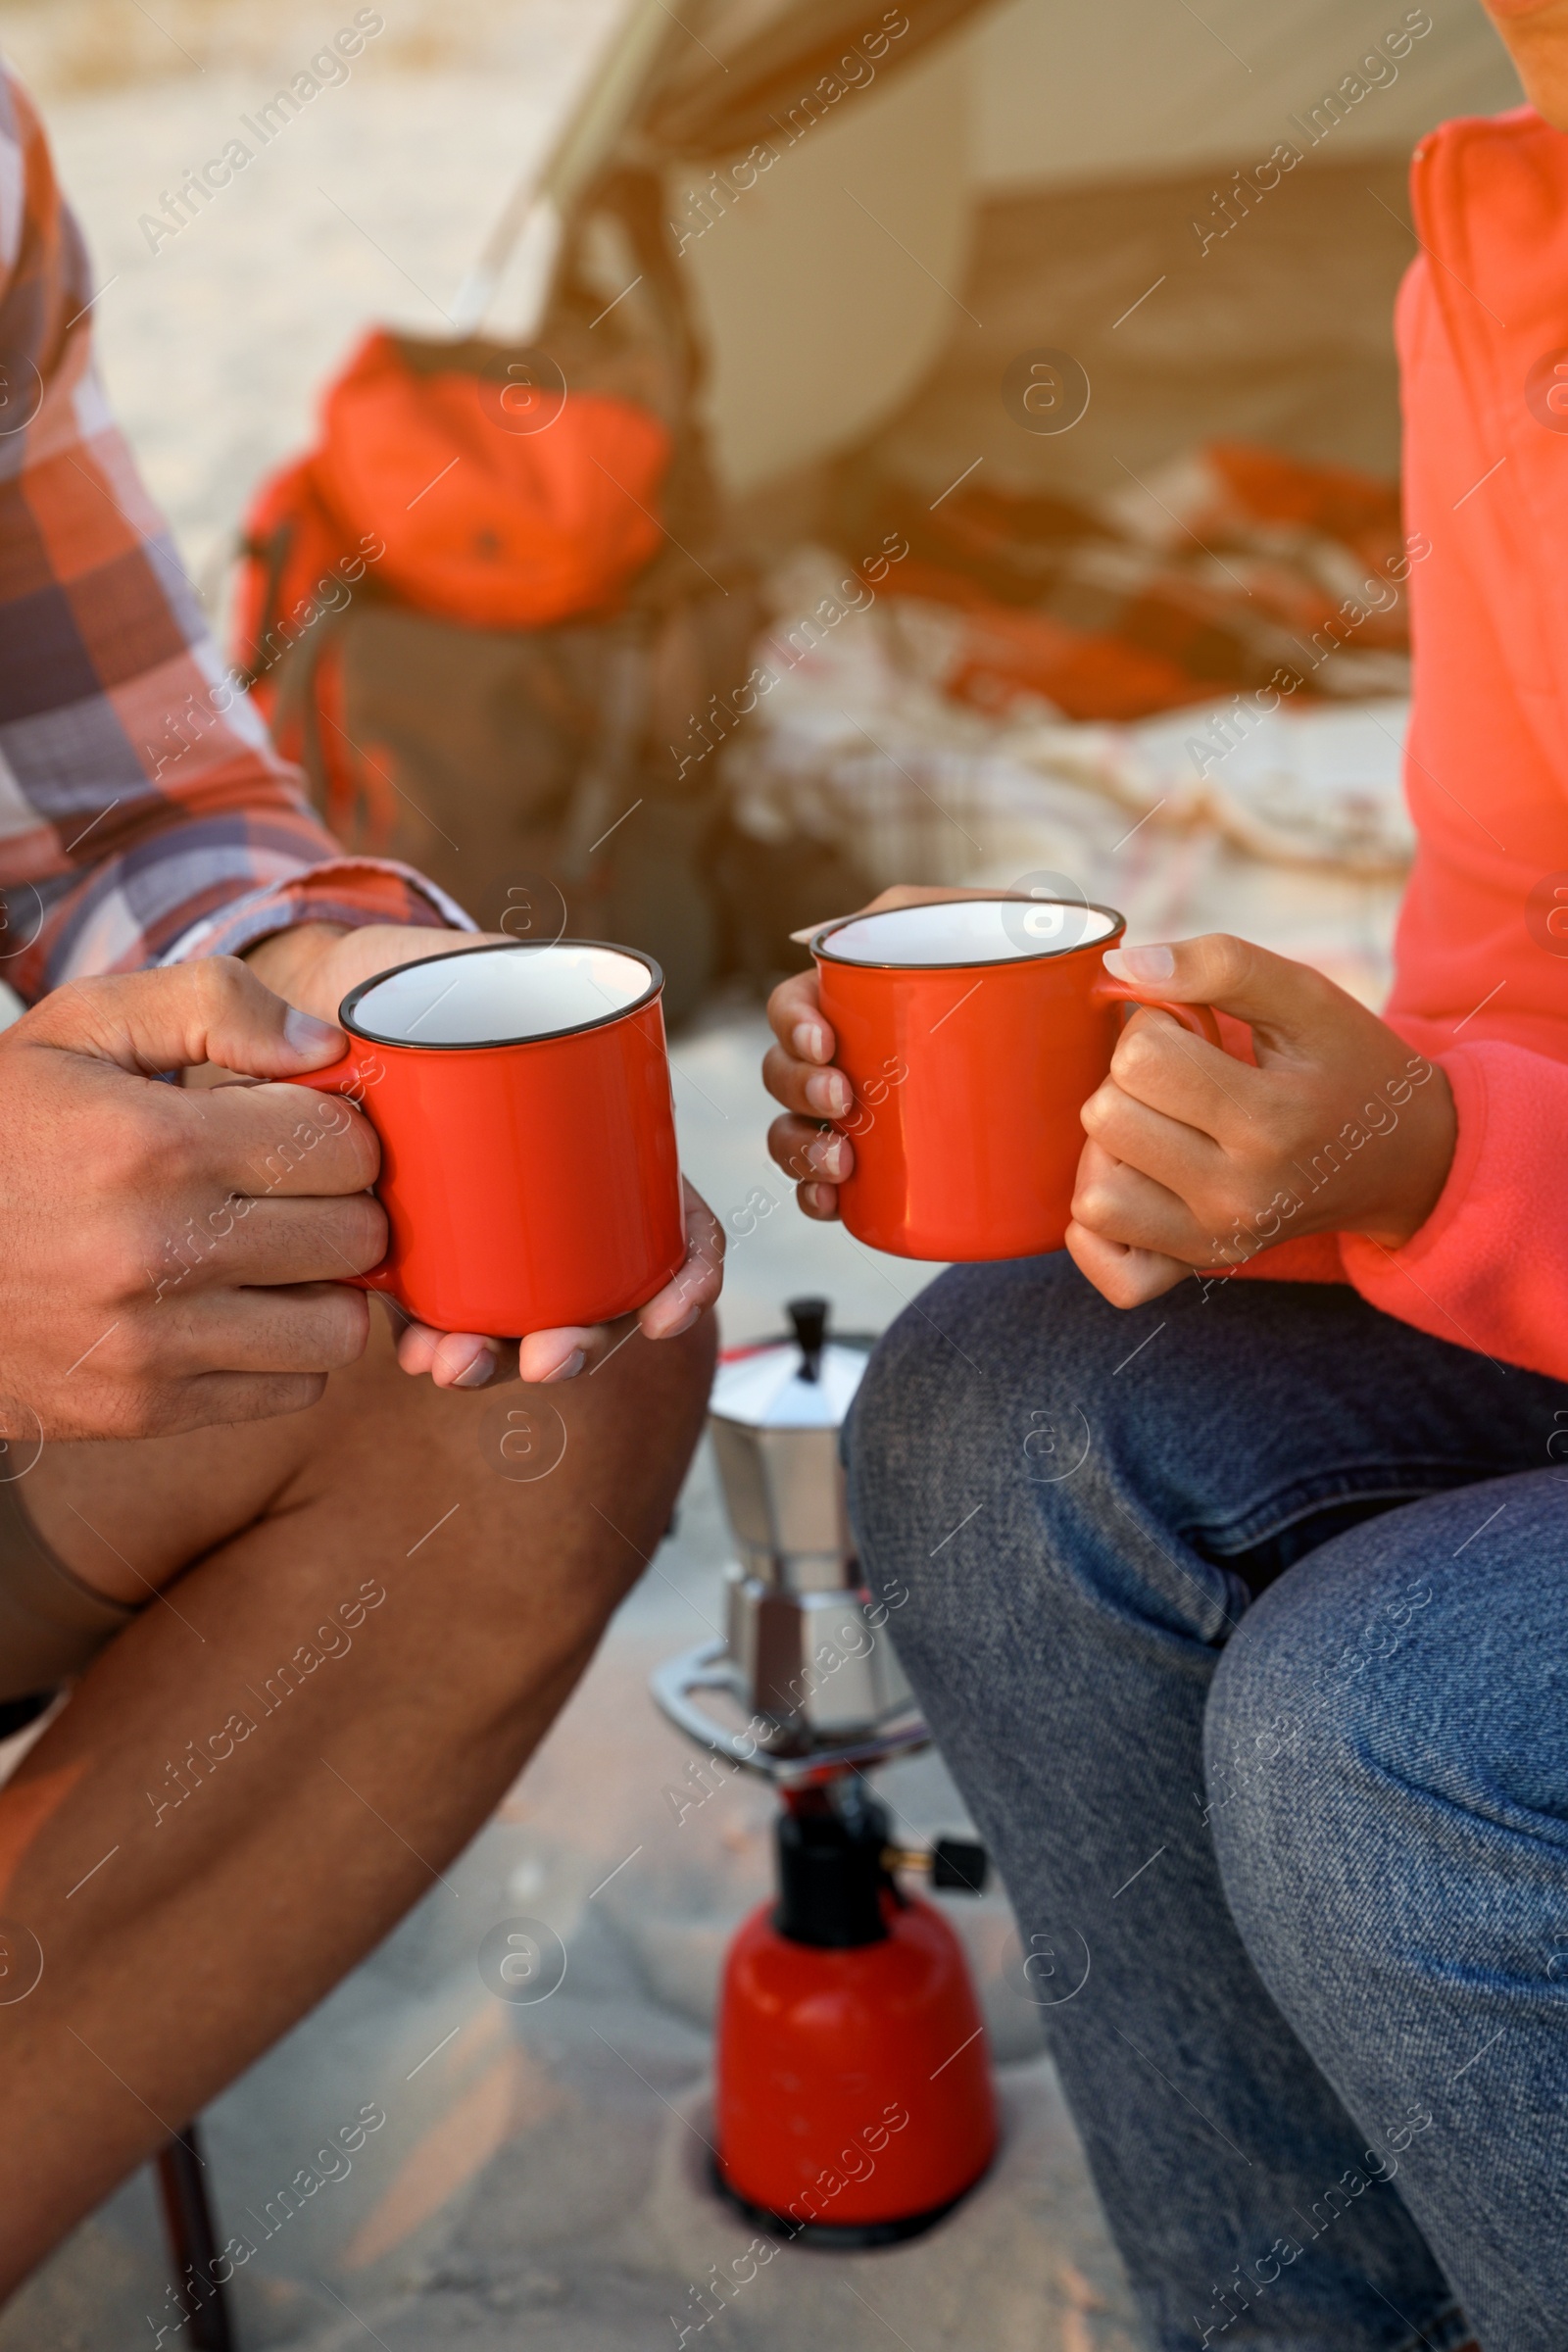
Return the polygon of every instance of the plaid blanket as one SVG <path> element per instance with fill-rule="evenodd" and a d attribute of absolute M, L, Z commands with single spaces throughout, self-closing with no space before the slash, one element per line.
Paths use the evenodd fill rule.
<path fill-rule="evenodd" d="M 1408 613 L 1402 579 L 1421 551 L 1403 537 L 1396 487 L 1346 468 L 1309 466 L 1265 449 L 1213 443 L 1092 506 L 969 484 L 927 506 L 911 492 L 888 485 L 877 492 L 874 514 L 855 521 L 858 545 L 868 527 L 901 530 L 912 552 L 899 572 L 899 592 L 948 609 L 956 617 L 945 689 L 953 698 L 998 713 L 1028 703 L 1072 719 L 1127 720 L 1271 685 L 1311 699 L 1399 695 L 1408 690 Z"/>
<path fill-rule="evenodd" d="M 1072 721 L 1024 691 L 1000 710 L 951 691 L 971 614 L 899 593 L 910 564 L 900 561 L 875 596 L 823 548 L 799 548 L 765 581 L 773 622 L 754 650 L 755 712 L 719 750 L 734 821 L 763 843 L 805 838 L 829 844 L 876 886 L 897 882 L 1010 884 L 1021 874 L 1049 872 L 1066 887 L 1130 908 L 1128 860 L 1179 865 L 1197 841 L 1217 839 L 1249 860 L 1316 871 L 1357 888 L 1397 886 L 1414 847 L 1400 781 L 1407 703 L 1392 696 L 1331 701 L 1320 695 L 1243 692 L 1134 719 Z"/>

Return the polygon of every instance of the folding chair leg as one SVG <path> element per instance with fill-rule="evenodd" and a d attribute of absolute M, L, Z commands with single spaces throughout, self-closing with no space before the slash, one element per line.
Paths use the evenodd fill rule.
<path fill-rule="evenodd" d="M 236 2352 L 224 2289 L 214 2277 L 219 2248 L 196 2128 L 194 2122 L 167 2143 L 156 2162 L 169 2243 L 182 2286 L 200 2296 L 189 2322 L 189 2352 Z M 200 2289 L 189 2289 L 191 2278 L 201 2282 Z"/>

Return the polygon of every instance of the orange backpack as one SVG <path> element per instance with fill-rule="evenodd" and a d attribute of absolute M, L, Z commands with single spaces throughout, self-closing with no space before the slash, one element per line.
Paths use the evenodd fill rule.
<path fill-rule="evenodd" d="M 332 624 L 362 593 L 472 628 L 529 629 L 615 609 L 629 580 L 656 555 L 663 535 L 658 509 L 673 447 L 666 425 L 646 408 L 608 393 L 553 390 L 534 356 L 488 343 L 427 344 L 377 329 L 367 336 L 324 397 L 318 447 L 270 476 L 245 517 L 233 655 L 287 757 L 303 759 L 307 735 L 325 785 L 328 822 L 341 823 L 350 801 L 364 797 L 366 771 L 344 752 L 338 680 L 329 656 Z M 276 669 L 299 650 L 293 680 L 309 686 L 278 703 Z"/>
<path fill-rule="evenodd" d="M 869 891 L 823 845 L 766 846 L 742 837 L 729 819 L 718 759 L 692 753 L 694 715 L 722 706 L 751 669 L 763 613 L 751 545 L 730 516 L 708 456 L 702 339 L 668 231 L 664 185 L 657 171 L 612 171 L 576 208 L 533 346 L 371 333 L 326 394 L 316 449 L 265 483 L 250 511 L 237 597 L 234 656 L 285 755 L 298 762 L 332 832 L 356 854 L 396 857 L 433 878 L 486 928 L 619 939 L 654 956 L 665 972 L 665 1019 L 677 1024 L 721 969 L 744 968 L 761 982 L 799 956 L 788 936 L 826 905 L 858 903 Z M 621 289 L 607 310 L 606 253 Z"/>

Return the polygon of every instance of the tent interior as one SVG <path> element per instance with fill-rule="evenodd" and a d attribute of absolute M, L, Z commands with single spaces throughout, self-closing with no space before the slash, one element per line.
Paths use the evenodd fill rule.
<path fill-rule="evenodd" d="M 467 838 L 487 768 L 489 869 L 543 877 L 574 923 L 650 948 L 667 967 L 676 1018 L 727 970 L 760 983 L 793 956 L 787 933 L 892 880 L 1027 885 L 1115 902 L 1138 927 L 1251 927 L 1376 999 L 1410 836 L 1398 783 L 1409 676 L 1393 304 L 1417 244 L 1405 196 L 1409 151 L 1435 122 L 1519 103 L 1513 71 L 1475 1 L 1122 0 L 1089 11 L 1047 0 L 629 0 L 552 152 L 499 225 L 459 309 L 479 352 L 539 351 L 564 385 L 616 390 L 661 412 L 677 449 L 661 509 L 666 544 L 630 599 L 647 619 L 648 675 L 634 694 L 624 640 L 567 628 L 535 640 L 594 717 L 572 733 L 533 685 L 453 692 L 449 653 L 395 613 L 357 618 L 344 673 L 349 734 L 384 745 L 403 775 L 388 847 L 445 878 L 442 828 L 416 824 L 409 808 L 463 809 Z M 487 753 L 469 723 L 490 694 L 507 718 Z M 602 831 L 635 799 L 640 814 L 600 853 Z"/>
<path fill-rule="evenodd" d="M 1206 0 L 1203 11 L 1152 0 L 1074 12 L 1047 0 L 1013 0 L 1011 7 L 972 9 L 906 59 L 897 40 L 822 114 L 789 109 L 789 65 L 778 70 L 779 104 L 765 108 L 779 163 L 748 189 L 700 211 L 725 118 L 711 122 L 697 171 L 669 165 L 672 223 L 699 228 L 686 251 L 711 360 L 715 454 L 728 487 L 742 494 L 859 447 L 935 493 L 974 455 L 1014 487 L 1084 493 L 1118 488 L 1117 461 L 1141 469 L 1199 438 L 1241 437 L 1391 475 L 1398 465 L 1391 316 L 1397 280 L 1415 250 L 1405 199 L 1406 160 L 1421 132 L 1451 114 L 1496 111 L 1521 99 L 1511 66 L 1473 0 L 1379 14 L 1356 0 L 1289 0 L 1260 16 L 1246 0 Z M 997 396 L 1007 362 L 1035 343 L 1068 348 L 1090 375 L 1094 397 L 1072 438 L 1020 432 Z M 728 74 L 676 35 L 665 68 L 717 102 Z M 758 8 L 715 7 L 700 40 L 718 57 L 756 31 Z M 882 17 L 839 8 L 844 54 Z M 827 13 L 786 5 L 765 13 L 775 27 Z M 1281 148 L 1302 159 L 1277 174 L 1256 172 Z"/>

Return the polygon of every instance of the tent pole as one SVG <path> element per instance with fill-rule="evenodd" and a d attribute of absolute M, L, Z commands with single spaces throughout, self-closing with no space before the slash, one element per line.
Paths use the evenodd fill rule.
<path fill-rule="evenodd" d="M 623 19 L 612 31 L 591 69 L 574 107 L 543 165 L 522 175 L 454 302 L 453 317 L 460 336 L 478 332 L 495 296 L 505 270 L 520 242 L 529 255 L 524 310 L 516 339 L 526 341 L 536 332 L 549 299 L 565 219 L 577 198 L 603 167 L 638 106 L 670 33 L 671 17 L 660 0 L 632 0 Z"/>

